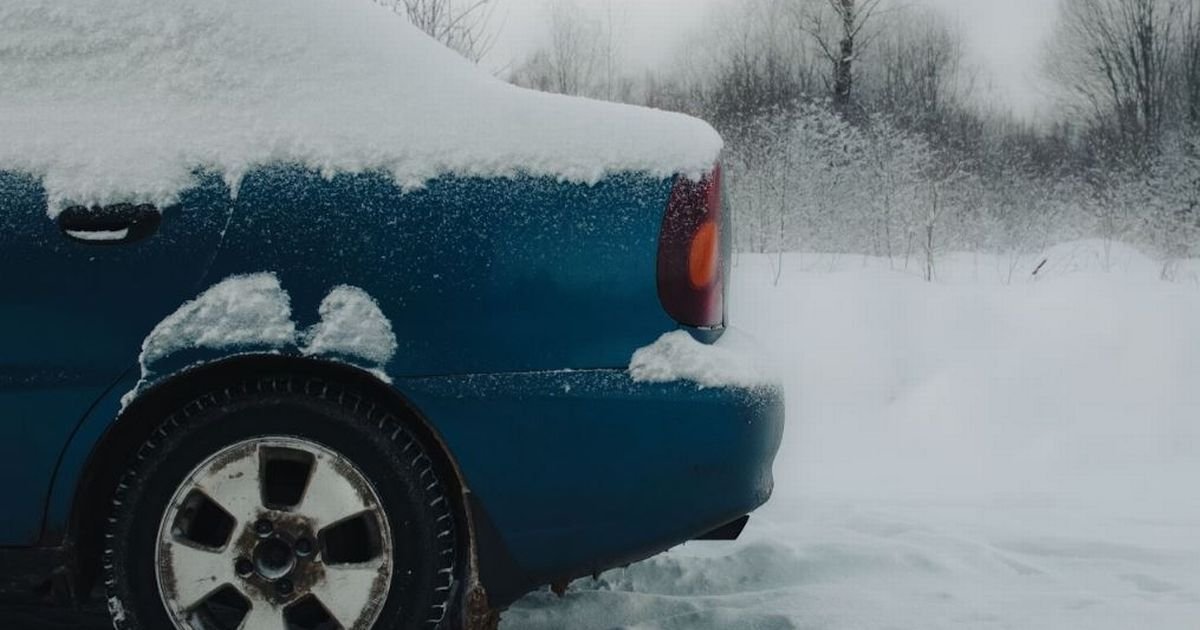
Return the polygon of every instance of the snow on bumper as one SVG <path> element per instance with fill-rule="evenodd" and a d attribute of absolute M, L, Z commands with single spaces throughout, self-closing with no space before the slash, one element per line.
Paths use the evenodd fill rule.
<path fill-rule="evenodd" d="M 752 338 L 735 328 L 725 332 L 718 341 L 712 344 L 705 344 L 693 338 L 688 332 L 680 330 L 665 334 L 654 343 L 635 352 L 629 366 L 629 374 L 635 382 L 660 383 L 679 381 L 689 381 L 704 387 L 779 388 L 781 381 L 768 364 L 763 351 Z"/>

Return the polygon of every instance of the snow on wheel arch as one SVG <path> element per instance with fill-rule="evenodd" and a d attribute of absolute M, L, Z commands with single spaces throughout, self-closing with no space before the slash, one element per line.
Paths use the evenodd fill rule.
<path fill-rule="evenodd" d="M 318 307 L 319 322 L 301 332 L 293 316 L 290 296 L 273 272 L 230 276 L 183 304 L 154 327 L 143 342 L 139 359 L 141 377 L 135 387 L 121 399 L 125 406 L 161 376 L 156 368 L 166 361 L 189 351 L 212 351 L 208 359 L 249 352 L 293 353 L 340 362 L 367 370 L 384 382 L 393 382 L 385 370 L 399 346 L 390 322 L 372 296 L 361 288 L 345 285 L 334 287 Z"/>
<path fill-rule="evenodd" d="M 319 308 L 320 322 L 305 332 L 302 353 L 308 356 L 325 356 L 367 363 L 382 375 L 381 369 L 388 364 L 396 353 L 398 343 L 390 321 L 384 314 L 375 300 L 362 288 L 345 285 L 334 288 L 322 302 Z"/>
<path fill-rule="evenodd" d="M 296 336 L 289 296 L 273 273 L 258 273 L 230 277 L 214 285 L 161 321 L 144 340 L 139 360 L 144 374 L 151 373 L 154 364 L 178 352 L 191 349 L 207 349 L 220 350 L 255 347 L 280 348 L 293 344 Z"/>
<path fill-rule="evenodd" d="M 222 171 L 233 185 L 252 167 L 278 162 L 299 163 L 326 173 L 384 171 L 408 189 L 442 175 L 494 177 L 529 175 L 592 183 L 616 172 L 699 176 L 713 168 L 723 143 L 711 126 L 690 116 L 527 90 L 501 82 L 421 33 L 404 18 L 368 0 L 72 0 L 4 0 L 0 14 L 0 169 L 40 174 L 48 191 L 51 215 L 67 205 L 137 201 L 167 205 L 192 183 L 195 169 Z"/>

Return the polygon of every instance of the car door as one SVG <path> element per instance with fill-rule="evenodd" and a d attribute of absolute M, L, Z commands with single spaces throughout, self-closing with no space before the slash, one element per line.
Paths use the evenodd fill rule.
<path fill-rule="evenodd" d="M 123 204 L 65 211 L 55 219 L 49 217 L 46 192 L 37 178 L 0 171 L 0 488 L 0 547 L 34 544 L 40 536 L 47 493 L 61 452 L 86 410 L 128 370 L 136 369 L 141 342 L 155 324 L 197 293 L 217 249 L 232 206 L 228 189 L 219 177 L 198 177 L 196 186 L 181 195 L 177 204 L 164 208 Z"/>

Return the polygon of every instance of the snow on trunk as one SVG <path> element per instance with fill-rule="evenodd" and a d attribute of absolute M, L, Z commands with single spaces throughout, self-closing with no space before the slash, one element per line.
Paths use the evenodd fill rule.
<path fill-rule="evenodd" d="M 453 53 L 386 8 L 366 0 L 73 0 L 5 0 L 0 6 L 0 169 L 42 175 L 49 194 L 51 215 L 69 204 L 145 202 L 167 205 L 192 184 L 195 168 L 221 171 L 233 185 L 251 167 L 277 162 L 298 163 L 326 172 L 388 171 L 404 187 L 420 187 L 429 179 L 448 174 L 486 177 L 528 175 L 591 183 L 617 172 L 640 172 L 656 176 L 699 175 L 712 169 L 723 141 L 707 123 L 683 115 L 526 90 L 506 84 Z"/>

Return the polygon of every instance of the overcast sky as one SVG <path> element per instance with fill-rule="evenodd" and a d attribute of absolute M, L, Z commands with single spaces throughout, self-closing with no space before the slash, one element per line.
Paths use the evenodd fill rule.
<path fill-rule="evenodd" d="M 967 38 L 971 63 L 980 70 L 981 92 L 990 88 L 989 103 L 1006 103 L 1017 113 L 1032 116 L 1046 103 L 1045 91 L 1038 74 L 1042 46 L 1052 27 L 1056 13 L 1057 0 L 896 0 L 935 6 L 960 25 Z M 704 24 L 706 12 L 717 4 L 735 4 L 740 0 L 612 0 L 618 31 L 624 33 L 625 51 L 631 63 L 644 67 L 666 63 L 678 49 L 682 39 Z M 545 25 L 545 0 L 501 0 L 495 21 L 503 27 L 488 62 L 495 69 L 541 45 Z M 604 8 L 607 0 L 576 0 L 582 4 Z"/>

